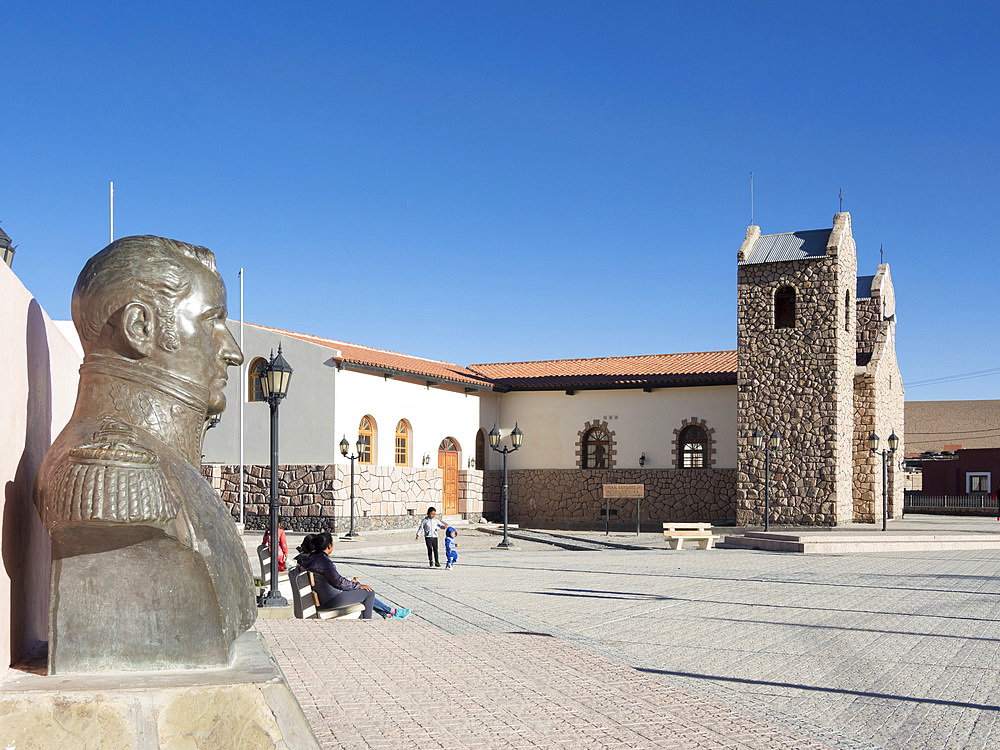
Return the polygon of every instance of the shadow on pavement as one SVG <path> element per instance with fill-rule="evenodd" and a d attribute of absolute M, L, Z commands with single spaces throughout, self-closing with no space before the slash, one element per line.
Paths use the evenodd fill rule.
<path fill-rule="evenodd" d="M 804 628 L 873 633 L 891 635 L 904 635 L 935 638 L 947 638 L 965 641 L 978 641 L 1000 643 L 1000 638 L 992 638 L 962 635 L 944 634 L 926 632 L 904 631 L 875 628 L 862 628 L 830 625 L 810 624 L 768 620 L 766 624 Z M 761 621 L 735 618 L 713 617 L 704 617 L 703 619 L 726 622 L 743 623 L 753 623 Z"/>
<path fill-rule="evenodd" d="M 908 702 L 966 708 L 989 711 L 1000 711 L 1000 706 L 930 698 L 923 698 L 865 691 L 861 691 L 774 681 L 756 680 L 715 675 L 639 667 L 635 667 L 636 671 L 652 674 L 708 680 L 713 681 L 786 688 L 807 691 L 830 693 Z"/>
<path fill-rule="evenodd" d="M 742 606 L 760 608 L 774 608 L 784 610 L 799 610 L 829 612 L 843 612 L 859 614 L 868 614 L 956 620 L 978 622 L 996 622 L 990 618 L 979 618 L 950 615 L 907 612 L 896 612 L 809 606 L 784 603 L 772 603 L 737 601 L 725 601 L 710 599 L 682 597 L 617 591 L 611 592 L 597 593 L 586 590 L 559 589 L 551 591 L 541 591 L 529 592 L 536 595 L 590 598 L 625 599 L 653 601 L 667 601 L 686 602 L 698 604 L 717 604 L 731 606 Z M 768 622 L 763 619 L 756 622 Z"/>

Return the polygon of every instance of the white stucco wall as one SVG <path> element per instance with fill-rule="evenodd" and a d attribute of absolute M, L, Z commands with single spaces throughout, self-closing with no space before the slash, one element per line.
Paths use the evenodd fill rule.
<path fill-rule="evenodd" d="M 639 454 L 646 453 L 646 468 L 674 468 L 672 453 L 675 429 L 680 428 L 683 420 L 695 417 L 714 429 L 714 468 L 736 468 L 736 422 L 737 386 L 713 386 L 657 389 L 650 393 L 635 389 L 577 391 L 573 396 L 560 391 L 516 392 L 486 395 L 482 398 L 481 425 L 488 432 L 496 422 L 501 429 L 504 444 L 509 444 L 509 433 L 516 421 L 524 434 L 522 449 L 509 455 L 508 467 L 512 469 L 568 469 L 577 467 L 576 448 L 579 433 L 589 420 L 607 421 L 609 428 L 615 432 L 615 468 L 638 468 Z M 500 455 L 487 449 L 487 469 L 500 468 L 502 459 Z"/>
<path fill-rule="evenodd" d="M 327 348 L 247 324 L 244 328 L 244 365 L 240 368 L 229 368 L 229 380 L 226 390 L 227 406 L 218 425 L 206 433 L 203 454 L 205 463 L 239 464 L 240 382 L 245 376 L 245 370 L 256 357 L 268 357 L 280 344 L 285 358 L 293 369 L 288 395 L 281 403 L 279 411 L 279 460 L 281 464 L 323 464 L 333 462 L 335 455 L 339 456 L 334 439 L 334 410 L 333 393 L 338 373 L 332 360 L 333 352 Z M 244 403 L 244 464 L 270 464 L 270 412 L 268 404 L 263 402 Z M 236 340 L 240 340 L 239 322 L 230 320 L 228 324 Z"/>
<path fill-rule="evenodd" d="M 33 487 L 36 473 L 49 446 L 71 416 L 76 398 L 81 357 L 6 264 L 0 264 L 0 346 L 5 354 L 5 374 L 0 404 L 0 484 L 4 489 L 0 531 L 4 565 L 0 575 L 0 653 L 5 665 L 18 660 L 38 641 L 47 640 L 47 624 L 50 560 L 49 538 L 33 504 Z"/>
<path fill-rule="evenodd" d="M 460 469 L 466 469 L 469 456 L 474 458 L 474 441 L 480 418 L 479 396 L 399 380 L 345 369 L 336 373 L 335 406 L 337 430 L 336 442 L 346 435 L 353 451 L 361 419 L 366 415 L 374 417 L 377 426 L 375 463 L 379 465 L 395 465 L 395 432 L 397 423 L 405 418 L 411 427 L 410 465 L 419 468 L 423 454 L 429 453 L 431 458 L 428 468 L 436 468 L 438 460 L 437 450 L 443 438 L 452 437 L 461 446 Z M 338 453 L 338 463 L 347 463 Z"/>
<path fill-rule="evenodd" d="M 452 390 L 367 373 L 335 368 L 334 350 L 249 324 L 244 327 L 244 371 L 257 356 L 267 357 L 280 344 L 293 372 L 288 397 L 281 403 L 279 417 L 279 460 L 281 464 L 311 464 L 348 463 L 340 454 L 339 443 L 345 434 L 353 450 L 361 418 L 367 414 L 375 419 L 377 428 L 376 461 L 378 465 L 395 465 L 395 427 L 400 419 L 407 419 L 412 427 L 411 466 L 420 468 L 423 453 L 431 453 L 429 468 L 437 468 L 437 448 L 443 438 L 452 436 L 462 447 L 460 468 L 467 468 L 467 458 L 474 455 L 474 440 L 480 417 L 479 396 L 465 394 L 462 386 Z M 232 464 L 239 463 L 239 370 L 232 367 L 226 392 L 228 405 L 219 424 L 207 432 L 203 450 L 205 463 Z M 244 403 L 244 464 L 270 464 L 270 412 L 266 402 Z M 239 341 L 239 322 L 230 321 L 230 328 Z"/>

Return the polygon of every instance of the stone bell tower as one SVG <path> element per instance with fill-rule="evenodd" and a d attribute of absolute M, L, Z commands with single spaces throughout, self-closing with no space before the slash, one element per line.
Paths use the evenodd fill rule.
<path fill-rule="evenodd" d="M 830 526 L 853 521 L 852 491 L 856 341 L 856 251 L 848 212 L 836 213 L 832 228 L 764 235 L 757 226 L 750 226 L 738 253 L 738 360 L 737 511 L 740 524 L 764 524 L 765 452 L 754 448 L 750 438 L 757 428 L 767 437 L 776 429 L 782 438 L 781 447 L 771 454 L 771 523 Z"/>

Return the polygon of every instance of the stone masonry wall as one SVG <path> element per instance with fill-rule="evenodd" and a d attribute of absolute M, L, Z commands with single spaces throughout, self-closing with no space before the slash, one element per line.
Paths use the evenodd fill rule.
<path fill-rule="evenodd" d="M 873 352 L 881 321 L 881 301 L 876 299 L 858 300 L 856 305 L 857 325 L 857 351 L 859 364 L 868 360 Z"/>
<path fill-rule="evenodd" d="M 888 323 L 887 338 L 875 380 L 876 410 L 876 431 L 881 440 L 880 448 L 888 446 L 888 436 L 894 431 L 900 442 L 895 455 L 887 458 L 887 501 L 889 518 L 898 518 L 902 516 L 903 498 L 905 487 L 903 460 L 905 453 L 904 392 L 895 352 L 895 323 Z M 879 459 L 877 478 L 881 482 L 881 459 Z M 879 500 L 881 493 L 881 487 L 879 487 Z"/>
<path fill-rule="evenodd" d="M 467 516 L 480 516 L 483 511 L 483 470 L 461 470 L 459 474 L 458 501 L 458 512 Z"/>
<path fill-rule="evenodd" d="M 443 480 L 442 470 L 391 466 L 360 466 L 355 465 L 355 530 L 366 530 L 415 527 L 429 505 L 441 508 Z M 279 465 L 279 514 L 289 530 L 344 532 L 349 526 L 350 502 L 350 465 L 329 464 L 325 465 Z M 268 466 L 244 465 L 244 516 L 248 529 L 265 529 L 269 511 L 270 471 Z M 239 467 L 235 465 L 205 465 L 202 470 L 235 517 L 239 519 Z M 462 471 L 459 477 L 459 512 L 477 517 L 482 514 L 482 472 Z"/>
<path fill-rule="evenodd" d="M 869 449 L 868 437 L 875 428 L 875 394 L 874 379 L 866 373 L 856 375 L 855 384 L 855 422 L 853 451 L 855 468 L 853 480 L 854 502 L 854 521 L 860 523 L 876 523 L 876 489 L 875 485 L 876 457 Z"/>
<path fill-rule="evenodd" d="M 848 214 L 836 214 L 826 257 L 738 266 L 738 459 L 737 514 L 740 524 L 763 523 L 765 452 L 755 450 L 750 442 L 753 431 L 759 428 L 767 438 L 776 427 L 783 438 L 782 447 L 771 456 L 771 521 L 784 524 L 827 525 L 850 522 L 853 516 L 852 487 L 856 315 L 845 322 L 845 294 L 852 295 L 848 309 L 853 312 L 856 283 L 855 249 Z M 773 313 L 774 291 L 787 284 L 796 290 L 795 327 L 775 329 Z M 748 232 L 748 242 L 759 230 L 754 226 Z"/>
<path fill-rule="evenodd" d="M 837 397 L 836 445 L 835 449 L 837 478 L 835 487 L 837 514 L 837 523 L 851 523 L 854 518 L 853 485 L 854 467 L 854 388 L 857 363 L 856 303 L 857 275 L 856 247 L 851 233 L 850 214 L 838 213 L 835 217 L 829 245 L 839 245 L 836 254 L 836 275 L 833 281 L 838 300 L 847 300 L 847 305 L 842 303 L 835 319 L 837 334 L 836 370 L 835 377 Z M 833 250 L 828 246 L 828 256 Z"/>
<path fill-rule="evenodd" d="M 904 393 L 895 352 L 895 322 L 886 320 L 881 322 L 880 331 L 871 360 L 863 372 L 856 375 L 855 395 L 854 482 L 855 508 L 855 521 L 863 523 L 879 523 L 882 515 L 882 460 L 881 451 L 888 448 L 888 438 L 894 432 L 901 441 L 896 453 L 886 458 L 887 487 L 886 494 L 887 514 L 889 518 L 901 518 L 905 482 L 902 466 L 904 451 Z M 879 455 L 870 451 L 868 439 L 873 430 L 880 438 Z"/>
<path fill-rule="evenodd" d="M 646 497 L 642 500 L 640 511 L 642 523 L 649 528 L 659 528 L 664 521 L 709 521 L 717 523 L 733 523 L 736 519 L 736 472 L 732 469 L 630 469 L 592 470 L 570 469 L 527 469 L 509 471 L 509 521 L 525 525 L 599 528 L 604 525 L 602 484 L 644 483 Z M 502 470 L 485 471 L 484 505 L 487 519 L 501 521 L 501 496 Z M 614 499 L 610 501 L 612 523 L 631 529 L 635 527 L 636 500 Z"/>

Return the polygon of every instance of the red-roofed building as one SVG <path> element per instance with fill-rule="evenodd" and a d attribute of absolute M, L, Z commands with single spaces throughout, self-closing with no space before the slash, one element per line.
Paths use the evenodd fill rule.
<path fill-rule="evenodd" d="M 761 523 L 764 517 L 762 454 L 750 445 L 754 429 L 778 430 L 785 442 L 772 458 L 773 522 L 822 525 L 875 521 L 880 470 L 866 445 L 869 432 L 903 435 L 902 390 L 894 349 L 894 291 L 886 264 L 874 276 L 858 277 L 849 215 L 837 214 L 832 229 L 765 235 L 751 226 L 739 251 L 739 350 L 458 365 L 318 336 L 253 325 L 244 325 L 246 365 L 244 423 L 244 481 L 250 488 L 243 514 L 258 525 L 266 511 L 266 456 L 267 407 L 252 403 L 261 395 L 257 375 L 272 348 L 280 345 L 295 371 L 292 393 L 282 405 L 281 459 L 286 462 L 287 512 L 290 528 L 342 530 L 345 522 L 349 464 L 339 451 L 340 440 L 362 445 L 357 485 L 360 528 L 408 526 L 431 504 L 448 514 L 498 517 L 502 458 L 489 448 L 488 433 L 496 424 L 505 445 L 516 424 L 525 435 L 521 449 L 508 454 L 511 519 L 529 525 L 593 526 L 603 522 L 605 484 L 643 484 L 642 517 L 653 524 L 664 520 Z M 221 424 L 207 434 L 204 450 L 213 480 L 235 508 L 239 436 L 235 412 L 227 412 Z M 637 507 L 631 500 L 612 503 L 612 519 L 633 526 Z M 901 509 L 902 486 L 890 468 L 893 514 Z M 233 381 L 227 394 L 231 403 L 240 403 L 240 383 Z"/>

